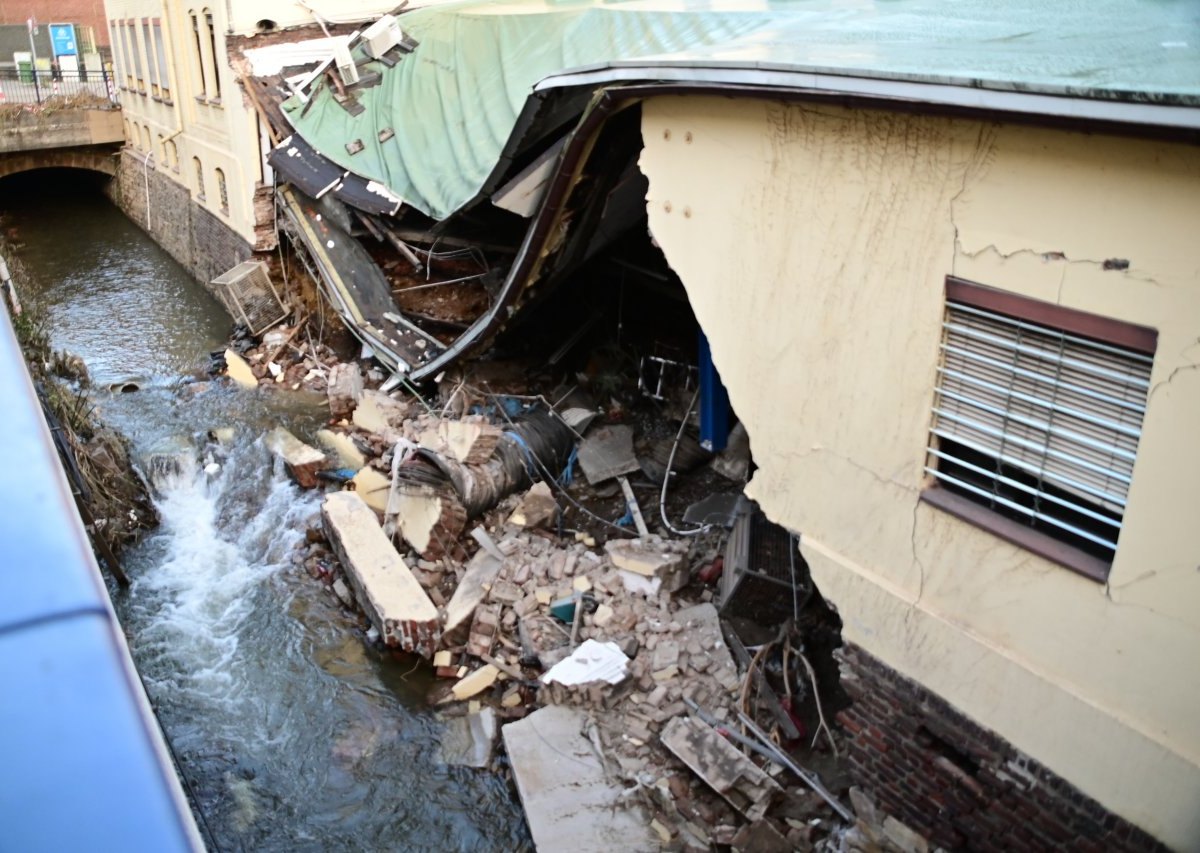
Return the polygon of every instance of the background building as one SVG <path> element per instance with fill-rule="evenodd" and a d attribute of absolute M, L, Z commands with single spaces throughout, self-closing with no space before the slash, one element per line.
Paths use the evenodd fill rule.
<path fill-rule="evenodd" d="M 231 42 L 239 37 L 253 38 L 288 27 L 315 26 L 319 19 L 305 6 L 291 2 L 269 2 L 187 3 L 175 0 L 107 0 L 105 27 L 112 47 L 115 77 L 120 89 L 128 143 L 112 191 L 114 200 L 194 275 L 207 282 L 258 250 L 271 249 L 275 244 L 271 173 L 265 162 L 268 140 L 230 65 Z M 357 5 L 352 14 L 356 20 L 368 19 L 390 5 L 379 1 Z M 344 6 L 335 18 L 341 20 L 348 16 Z"/>

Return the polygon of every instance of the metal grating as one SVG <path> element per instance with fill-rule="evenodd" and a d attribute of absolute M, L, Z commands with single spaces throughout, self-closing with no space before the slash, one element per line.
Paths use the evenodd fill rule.
<path fill-rule="evenodd" d="M 769 521 L 754 502 L 744 500 L 736 519 L 726 548 L 722 578 L 720 614 L 750 620 L 760 625 L 778 625 L 789 619 L 796 619 L 812 593 L 812 584 L 807 565 L 799 553 L 799 538 L 782 527 Z"/>
<path fill-rule="evenodd" d="M 248 328 L 251 334 L 256 336 L 285 319 L 288 312 L 271 280 L 265 263 L 251 260 L 243 262 L 210 282 L 209 289 L 222 304 L 234 320 Z"/>

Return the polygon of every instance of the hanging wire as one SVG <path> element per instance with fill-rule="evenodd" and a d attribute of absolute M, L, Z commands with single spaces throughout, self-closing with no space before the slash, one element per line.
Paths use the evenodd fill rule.
<path fill-rule="evenodd" d="M 663 479 L 659 506 L 661 519 L 666 529 L 676 536 L 696 536 L 704 533 L 711 529 L 711 525 L 703 525 L 687 530 L 681 530 L 674 527 L 667 516 L 666 507 L 666 498 L 671 476 L 674 459 L 689 418 L 700 393 L 701 388 L 697 387 L 682 418 L 681 423 L 670 452 Z"/>

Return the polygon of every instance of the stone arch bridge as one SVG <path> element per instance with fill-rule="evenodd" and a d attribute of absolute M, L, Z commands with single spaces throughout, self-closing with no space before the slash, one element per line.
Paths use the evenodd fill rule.
<path fill-rule="evenodd" d="M 120 108 L 96 108 L 16 109 L 10 106 L 0 112 L 0 178 L 21 172 L 45 168 L 73 168 L 87 170 L 111 176 L 116 173 L 117 161 L 116 155 L 125 141 Z"/>

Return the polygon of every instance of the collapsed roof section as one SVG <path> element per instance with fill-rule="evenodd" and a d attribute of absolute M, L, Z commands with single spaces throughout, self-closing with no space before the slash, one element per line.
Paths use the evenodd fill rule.
<path fill-rule="evenodd" d="M 580 83 L 608 83 L 622 79 L 718 79 L 722 72 L 764 85 L 795 85 L 770 72 L 790 72 L 1127 101 L 1196 102 L 1200 63 L 1195 50 L 1168 47 L 1197 24 L 1184 5 L 1110 2 L 1074 13 L 1055 4 L 1031 2 L 997 4 L 979 0 L 850 4 L 842 0 L 736 3 L 684 2 L 558 3 L 547 0 L 520 0 L 431 6 L 402 15 L 403 32 L 421 45 L 413 56 L 394 63 L 369 62 L 362 73 L 379 73 L 378 84 L 352 93 L 357 110 L 334 85 L 294 97 L 283 108 L 297 131 L 344 169 L 384 185 L 408 204 L 435 219 L 445 219 L 479 193 L 498 164 L 536 83 L 570 69 Z M 351 49 L 357 62 L 371 58 L 366 40 Z M 354 139 L 362 142 L 361 151 L 346 150 Z"/>
<path fill-rule="evenodd" d="M 284 210 L 321 273 L 347 263 L 340 239 L 315 239 L 341 207 L 345 238 L 353 240 L 351 208 L 375 238 L 405 252 L 397 232 L 426 236 L 429 244 L 465 226 L 502 244 L 506 262 L 492 270 L 485 305 L 455 340 L 430 336 L 396 307 L 383 276 L 365 275 L 357 249 L 353 280 L 371 279 L 369 307 L 354 306 L 354 289 L 324 281 L 345 319 L 389 367 L 419 380 L 433 375 L 455 358 L 486 344 L 523 305 L 644 219 L 644 184 L 635 164 L 641 126 L 629 117 L 644 96 L 706 90 L 736 95 L 914 103 L 989 113 L 1003 112 L 1197 134 L 1200 116 L 1200 54 L 1186 48 L 1198 28 L 1185 5 L 1108 0 L 1081 13 L 1035 0 L 996 5 L 983 0 L 902 0 L 888 3 L 817 0 L 726 4 L 688 0 L 634 0 L 616 5 L 545 0 L 452 3 L 419 9 L 315 46 L 291 47 L 254 60 L 289 98 L 260 107 L 282 139 L 269 161 L 300 192 L 285 196 Z M 362 325 L 366 316 L 389 317 L 389 327 L 407 330 L 411 346 Z M 323 54 L 315 69 L 295 69 Z"/>

